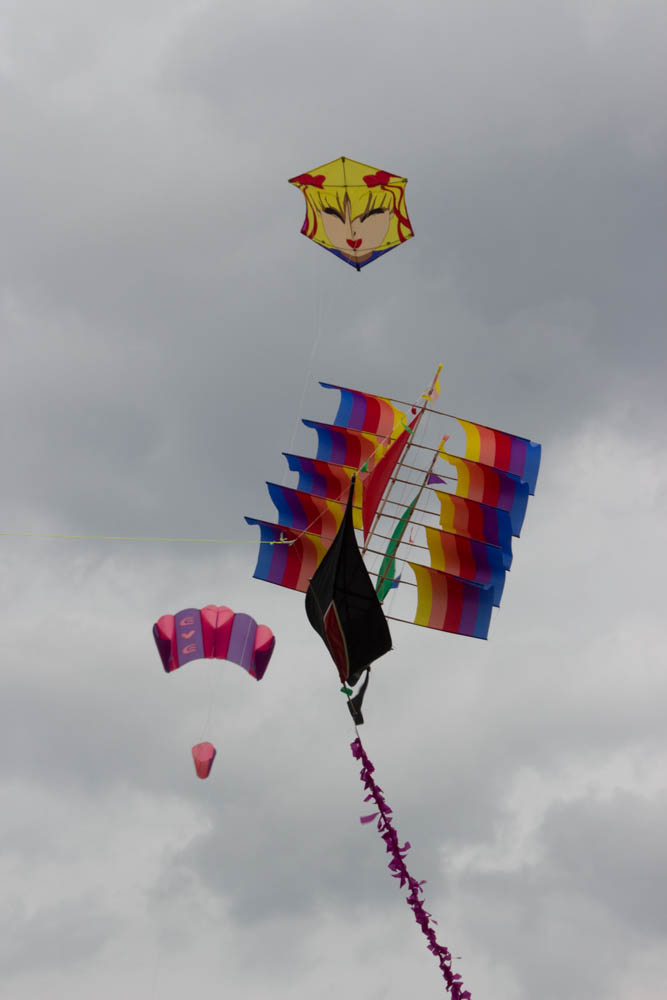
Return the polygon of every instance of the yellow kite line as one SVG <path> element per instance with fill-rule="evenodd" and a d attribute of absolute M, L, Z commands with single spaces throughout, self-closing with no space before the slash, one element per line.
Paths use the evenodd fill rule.
<path fill-rule="evenodd" d="M 70 534 L 39 532 L 13 532 L 0 530 L 0 536 L 11 537 L 29 537 L 74 540 L 140 541 L 151 542 L 196 543 L 213 544 L 229 544 L 244 543 L 257 545 L 256 539 L 185 538 L 181 538 L 150 536 L 121 536 Z M 263 543 L 264 544 L 292 544 L 287 538 Z"/>

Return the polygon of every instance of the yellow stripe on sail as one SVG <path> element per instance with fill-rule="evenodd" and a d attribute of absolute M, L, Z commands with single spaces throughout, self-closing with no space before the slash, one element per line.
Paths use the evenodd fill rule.
<path fill-rule="evenodd" d="M 454 521 L 456 508 L 451 498 L 448 494 L 439 491 L 435 491 L 441 506 L 440 517 L 440 524 L 443 530 L 452 532 L 455 531 Z"/>
<path fill-rule="evenodd" d="M 436 528 L 424 525 L 430 556 L 431 567 L 440 571 L 446 572 L 450 572 L 454 571 L 447 565 L 445 552 L 441 540 L 441 532 Z"/>
<path fill-rule="evenodd" d="M 457 478 L 456 495 L 468 498 L 470 489 L 470 470 L 465 461 L 458 458 L 447 453 L 441 448 L 439 452 L 439 456 L 457 469 Z"/>
<path fill-rule="evenodd" d="M 466 437 L 466 443 L 465 458 L 475 461 L 480 461 L 481 451 L 481 437 L 477 425 L 462 419 L 456 418 L 464 430 Z"/>
<path fill-rule="evenodd" d="M 393 439 L 399 436 L 403 428 L 404 423 L 407 421 L 407 416 L 403 411 L 399 409 L 386 397 L 378 397 L 390 407 L 393 412 L 393 426 L 391 434 L 391 438 Z"/>
<path fill-rule="evenodd" d="M 432 606 L 432 579 L 427 567 L 415 563 L 409 562 L 409 564 L 415 574 L 418 590 L 418 603 L 414 623 L 422 626 L 429 627 L 430 618 Z"/>

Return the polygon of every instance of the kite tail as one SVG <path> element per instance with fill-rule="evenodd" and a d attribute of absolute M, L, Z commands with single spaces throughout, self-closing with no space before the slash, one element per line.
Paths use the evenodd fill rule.
<path fill-rule="evenodd" d="M 392 858 L 388 865 L 393 877 L 399 879 L 401 888 L 407 884 L 411 892 L 405 899 L 413 911 L 416 920 L 429 943 L 428 948 L 437 959 L 448 991 L 453 1000 L 471 1000 L 471 993 L 464 988 L 461 976 L 452 972 L 451 966 L 452 956 L 446 947 L 438 943 L 431 922 L 437 923 L 425 909 L 422 899 L 424 880 L 419 882 L 410 875 L 403 859 L 412 845 L 407 840 L 401 848 L 397 833 L 391 822 L 391 809 L 386 802 L 382 790 L 373 779 L 374 766 L 366 754 L 359 736 L 351 744 L 352 755 L 361 762 L 361 779 L 368 794 L 364 801 L 373 800 L 377 808 L 376 812 L 361 817 L 361 824 L 370 823 L 378 817 L 378 829 Z"/>

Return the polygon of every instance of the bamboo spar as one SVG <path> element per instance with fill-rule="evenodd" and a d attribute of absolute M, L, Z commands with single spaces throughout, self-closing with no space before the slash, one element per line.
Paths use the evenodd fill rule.
<path fill-rule="evenodd" d="M 443 366 L 439 364 L 427 393 L 423 394 L 424 402 L 418 415 L 414 427 L 406 448 L 395 470 L 395 474 L 391 478 L 387 490 L 375 515 L 372 522 L 368 537 L 364 542 L 362 550 L 362 556 L 367 551 L 374 532 L 383 513 L 389 494 L 399 472 L 412 445 L 412 439 L 417 430 L 428 405 L 432 401 L 431 397 Z M 436 451 L 431 468 L 432 468 L 438 453 Z M 426 479 L 420 490 L 420 496 L 426 481 Z"/>

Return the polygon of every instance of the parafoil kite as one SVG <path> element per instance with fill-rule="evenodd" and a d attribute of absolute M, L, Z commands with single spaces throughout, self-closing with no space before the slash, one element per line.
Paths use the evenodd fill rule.
<path fill-rule="evenodd" d="M 240 665 L 256 680 L 262 680 L 275 647 L 275 638 L 271 629 L 264 625 L 259 625 L 248 614 L 236 613 L 224 606 L 209 605 L 201 609 L 189 608 L 172 615 L 164 615 L 153 625 L 153 634 L 165 672 L 169 673 L 194 660 L 205 658 L 225 659 Z M 192 747 L 192 752 L 197 776 L 207 778 L 217 752 L 211 743 L 205 742 Z"/>
<path fill-rule="evenodd" d="M 227 659 L 243 667 L 255 679 L 262 680 L 275 646 L 275 638 L 272 631 L 266 626 L 257 624 L 248 614 L 236 613 L 224 606 L 208 605 L 201 609 L 190 608 L 173 615 L 163 615 L 153 627 L 153 634 L 166 672 L 172 672 L 190 661 L 203 658 Z"/>
<path fill-rule="evenodd" d="M 301 233 L 358 270 L 412 237 L 414 233 L 405 204 L 406 178 L 345 157 L 339 158 L 288 180 L 302 191 L 306 202 L 306 214 Z"/>

